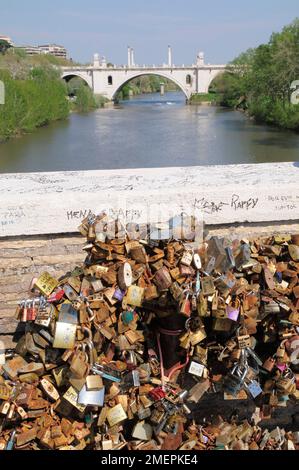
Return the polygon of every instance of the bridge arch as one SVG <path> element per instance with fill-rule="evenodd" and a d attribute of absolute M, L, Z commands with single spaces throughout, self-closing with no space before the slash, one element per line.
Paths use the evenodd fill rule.
<path fill-rule="evenodd" d="M 138 72 L 135 74 L 130 75 L 130 77 L 124 80 L 116 86 L 112 93 L 112 100 L 115 100 L 118 94 L 122 87 L 134 79 L 139 77 L 144 76 L 152 75 L 168 79 L 169 80 L 176 84 L 184 94 L 187 100 L 190 98 L 191 94 L 185 87 L 185 83 L 182 83 L 170 75 L 166 73 L 160 72 L 152 72 L 147 71 L 143 72 Z"/>
<path fill-rule="evenodd" d="M 83 73 L 73 72 L 64 72 L 61 78 L 67 82 L 74 78 L 79 78 L 83 80 L 91 89 L 93 88 L 92 85 L 91 79 Z"/>

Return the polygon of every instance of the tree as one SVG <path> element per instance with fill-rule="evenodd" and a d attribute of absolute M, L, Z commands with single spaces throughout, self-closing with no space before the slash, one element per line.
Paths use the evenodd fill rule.
<path fill-rule="evenodd" d="M 292 104 L 290 99 L 292 82 L 298 79 L 299 75 L 299 19 L 295 19 L 291 24 L 285 27 L 278 33 L 273 33 L 268 43 L 261 45 L 242 54 L 231 63 L 227 70 L 232 74 L 226 73 L 218 83 L 218 90 L 222 95 L 222 104 L 229 106 L 238 106 L 240 102 L 257 121 L 270 123 L 283 128 L 299 130 L 299 106 Z"/>
<path fill-rule="evenodd" d="M 6 40 L 0 39 L 0 53 L 4 55 L 8 49 L 12 47 L 11 44 L 9 44 Z"/>

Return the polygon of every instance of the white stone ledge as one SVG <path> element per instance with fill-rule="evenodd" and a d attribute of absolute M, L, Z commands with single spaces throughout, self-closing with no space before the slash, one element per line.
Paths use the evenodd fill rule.
<path fill-rule="evenodd" d="M 144 222 L 150 204 L 159 204 L 151 214 L 151 221 L 155 218 L 158 209 L 164 205 L 174 212 L 185 211 L 190 213 L 193 209 L 202 214 L 206 224 L 216 225 L 221 224 L 295 221 L 299 220 L 299 162 L 281 163 L 213 166 L 112 170 L 11 174 L 0 174 L 0 237 L 24 235 L 66 233 L 75 232 L 83 216 L 91 212 L 98 213 L 105 208 L 114 216 L 115 207 L 126 207 L 128 217 L 137 222 Z"/>

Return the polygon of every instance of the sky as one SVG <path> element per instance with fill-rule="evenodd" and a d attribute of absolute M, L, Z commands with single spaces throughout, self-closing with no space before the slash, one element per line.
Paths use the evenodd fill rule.
<path fill-rule="evenodd" d="M 17 45 L 54 43 L 63 45 L 68 49 L 70 58 L 83 63 L 90 62 L 95 51 L 114 64 L 125 64 L 127 60 L 127 45 L 134 47 L 136 64 L 161 64 L 167 62 L 167 45 L 171 44 L 173 51 L 173 62 L 177 65 L 194 63 L 198 51 L 204 51 L 206 63 L 217 64 L 225 64 L 247 49 L 268 41 L 272 32 L 281 30 L 283 26 L 289 23 L 299 16 L 299 0 L 215 0 L 211 1 L 195 0 L 38 0 L 0 0 L 0 35 L 9 35 Z"/>

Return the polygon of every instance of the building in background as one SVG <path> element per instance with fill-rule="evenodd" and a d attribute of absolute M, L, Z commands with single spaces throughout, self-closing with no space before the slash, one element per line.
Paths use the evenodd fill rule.
<path fill-rule="evenodd" d="M 47 54 L 51 55 L 65 59 L 67 59 L 67 52 L 66 48 L 60 45 L 54 44 L 39 45 L 37 46 L 31 45 L 27 45 L 15 46 L 12 41 L 10 37 L 2 35 L 0 35 L 0 39 L 7 41 L 8 43 L 16 49 L 24 50 L 27 54 L 31 56 L 36 55 Z"/>
<path fill-rule="evenodd" d="M 26 53 L 27 54 L 32 56 L 33 55 L 40 55 L 41 53 L 41 51 L 38 46 L 33 46 L 27 45 L 29 46 L 15 46 L 15 49 L 19 49 L 25 51 Z"/>
<path fill-rule="evenodd" d="M 40 50 L 42 54 L 48 54 L 65 59 L 67 58 L 67 50 L 62 46 L 54 44 L 49 44 L 47 45 L 39 45 L 38 47 Z"/>

